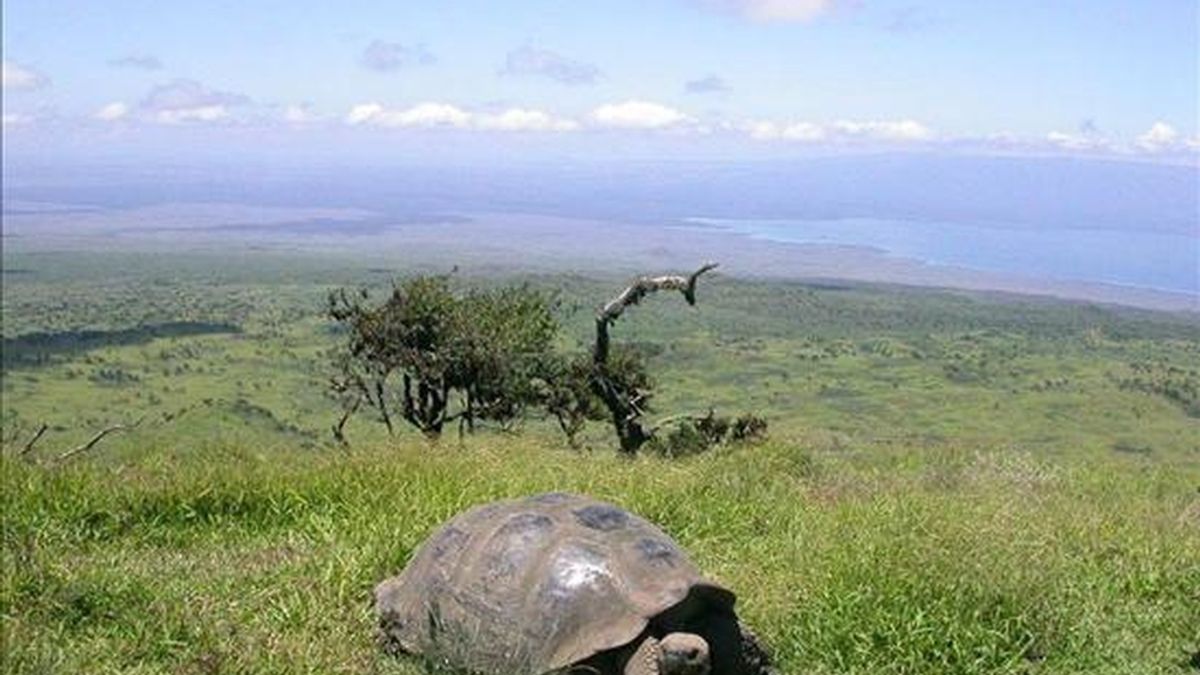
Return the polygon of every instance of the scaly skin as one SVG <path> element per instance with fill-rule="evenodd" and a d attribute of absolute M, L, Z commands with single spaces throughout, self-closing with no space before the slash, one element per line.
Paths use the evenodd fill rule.
<path fill-rule="evenodd" d="M 646 637 L 626 662 L 622 675 L 709 675 L 711 669 L 708 643 L 699 635 L 688 633 L 671 633 L 660 640 L 652 637 Z"/>
<path fill-rule="evenodd" d="M 623 670 L 623 675 L 662 675 L 659 666 L 661 651 L 660 643 L 657 639 L 647 636 L 627 661 Z"/>
<path fill-rule="evenodd" d="M 701 636 L 693 633 L 675 632 L 665 636 L 660 640 L 659 647 L 660 672 L 664 675 L 709 675 L 712 668 L 710 648 L 708 642 Z"/>

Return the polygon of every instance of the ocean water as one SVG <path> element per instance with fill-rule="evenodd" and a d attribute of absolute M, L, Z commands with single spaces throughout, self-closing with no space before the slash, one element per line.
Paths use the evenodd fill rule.
<path fill-rule="evenodd" d="M 925 262 L 1013 274 L 1031 278 L 1101 282 L 1196 294 L 1200 293 L 1200 229 L 1189 234 L 1131 230 L 1011 227 L 862 218 L 829 220 L 759 220 L 688 218 L 688 222 L 767 240 L 792 243 L 862 246 Z"/>

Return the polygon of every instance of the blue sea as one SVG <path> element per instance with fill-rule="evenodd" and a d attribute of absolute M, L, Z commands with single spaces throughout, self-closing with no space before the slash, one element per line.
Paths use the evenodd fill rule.
<path fill-rule="evenodd" d="M 1187 234 L 1132 230 L 1011 227 L 863 218 L 828 220 L 759 220 L 688 218 L 688 222 L 777 242 L 871 247 L 889 254 L 931 263 L 1013 274 L 1031 278 L 1101 282 L 1200 294 L 1200 230 Z"/>

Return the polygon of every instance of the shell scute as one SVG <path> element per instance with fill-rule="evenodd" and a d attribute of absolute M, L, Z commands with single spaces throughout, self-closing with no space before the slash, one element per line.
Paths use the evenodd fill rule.
<path fill-rule="evenodd" d="M 579 523 L 586 527 L 604 532 L 625 528 L 629 525 L 630 517 L 627 512 L 614 506 L 606 504 L 592 504 L 572 512 Z"/>

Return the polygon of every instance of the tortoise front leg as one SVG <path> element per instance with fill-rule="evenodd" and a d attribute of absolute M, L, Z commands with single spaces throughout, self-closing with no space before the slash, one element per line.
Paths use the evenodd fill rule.
<path fill-rule="evenodd" d="M 659 641 L 651 636 L 646 636 L 624 664 L 623 675 L 660 675 L 660 667 L 661 647 Z"/>

